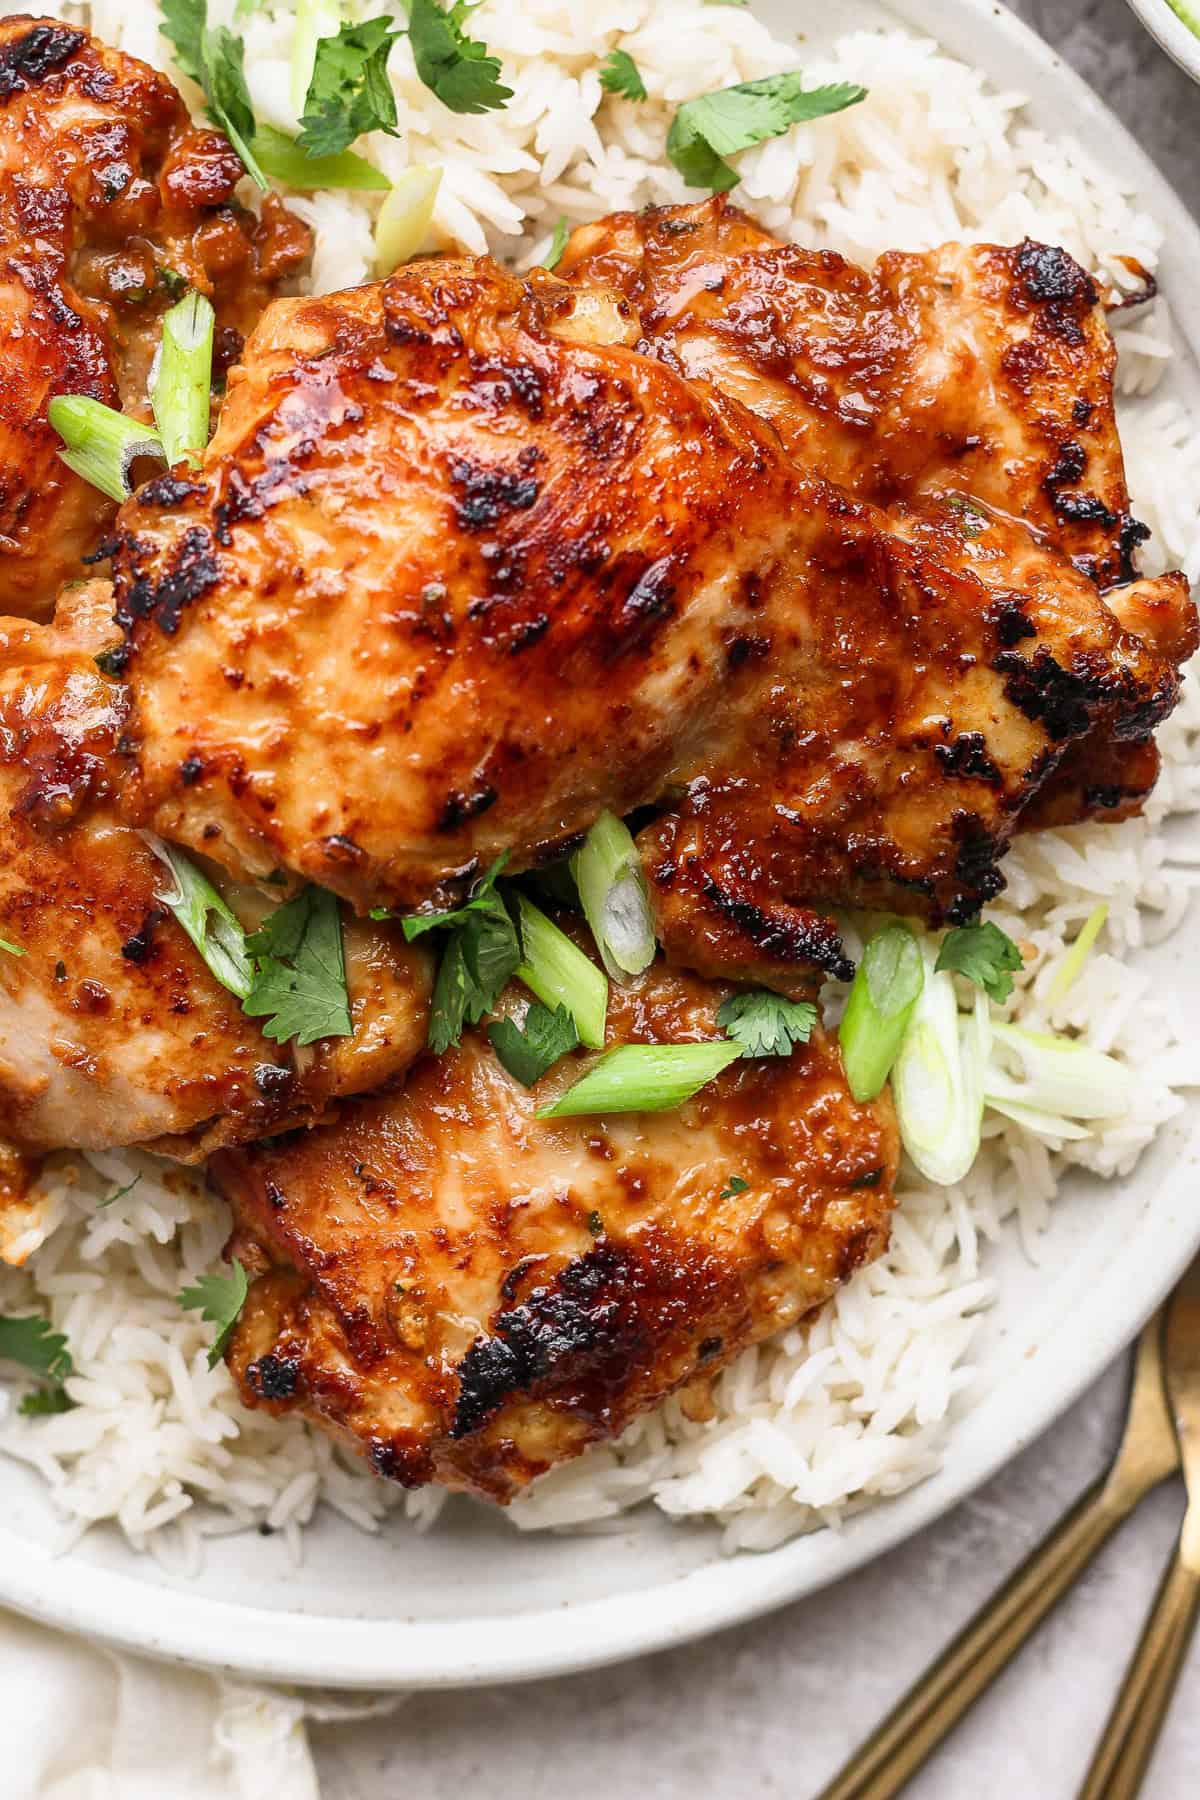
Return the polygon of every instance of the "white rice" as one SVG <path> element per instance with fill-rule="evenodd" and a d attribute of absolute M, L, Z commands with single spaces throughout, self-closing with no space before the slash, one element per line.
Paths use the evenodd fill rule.
<path fill-rule="evenodd" d="M 888 1255 L 858 1274 L 813 1323 L 749 1351 L 718 1380 L 714 1421 L 690 1424 L 673 1402 L 638 1423 L 621 1440 L 547 1476 L 508 1515 L 521 1528 L 592 1525 L 648 1498 L 672 1516 L 716 1515 L 730 1547 L 767 1547 L 919 1481 L 935 1469 L 971 1378 L 970 1349 L 980 1314 L 993 1296 L 986 1247 L 1014 1223 L 1032 1252 L 1065 1169 L 1076 1162 L 1109 1177 L 1127 1171 L 1200 1074 L 1200 1055 L 1127 953 L 1178 925 L 1197 875 L 1170 858 L 1163 820 L 1197 806 L 1200 691 L 1194 683 L 1160 739 L 1166 768 L 1146 818 L 1117 827 L 1077 828 L 1022 841 L 1005 863 L 1009 885 L 993 916 L 1034 952 L 1011 1010 L 1024 1021 L 1070 1026 L 1138 1071 L 1131 1113 L 1057 1149 L 994 1117 L 975 1167 L 958 1189 L 934 1190 L 905 1179 Z M 406 1496 L 347 1462 L 317 1430 L 244 1412 L 224 1368 L 206 1369 L 210 1328 L 174 1303 L 180 1287 L 216 1265 L 229 1220 L 195 1180 L 139 1154 L 59 1158 L 45 1185 L 45 1241 L 27 1271 L 0 1280 L 3 1311 L 43 1310 L 68 1337 L 78 1371 L 68 1385 L 75 1410 L 41 1420 L 0 1420 L 0 1447 L 40 1470 L 64 1519 L 64 1543 L 103 1519 L 174 1566 L 195 1567 L 203 1537 L 257 1525 L 283 1531 L 298 1556 L 301 1529 L 321 1501 L 369 1531 L 393 1508 L 428 1525 L 442 1502 L 435 1491 Z M 391 57 L 402 136 L 363 145 L 393 177 L 413 162 L 444 168 L 435 221 L 438 238 L 526 265 L 543 255 L 560 214 L 575 224 L 615 208 L 694 198 L 662 155 L 673 104 L 694 94 L 796 65 L 799 55 L 743 10 L 688 0 L 489 0 L 473 27 L 502 58 L 515 97 L 505 111 L 477 118 L 452 116 L 417 82 L 405 42 Z M 1155 267 L 1161 232 L 1127 192 L 1072 144 L 1023 126 L 1021 96 L 993 93 L 978 73 L 906 33 L 852 34 L 805 68 L 810 78 L 859 80 L 871 90 L 866 104 L 763 145 L 741 157 L 738 199 L 776 232 L 868 262 L 887 247 L 919 249 L 949 238 L 1012 241 L 1027 233 L 1061 243 L 1113 285 L 1131 285 L 1121 255 Z M 1119 326 L 1126 453 L 1137 510 L 1153 529 L 1145 567 L 1181 566 L 1200 579 L 1200 435 L 1178 401 L 1151 395 L 1170 360 L 1169 324 L 1162 301 Z M 313 285 L 319 292 L 367 277 L 374 201 L 328 193 L 294 202 L 318 231 Z M 240 22 L 258 115 L 286 130 L 291 4 L 278 3 Z M 165 64 L 152 6 L 93 0 L 89 22 L 102 37 Z M 1111 908 L 1102 944 L 1057 1012 L 1045 1000 L 1057 960 L 1099 900 Z M 651 96 L 642 106 L 603 96 L 595 66 L 618 41 L 635 56 Z M 133 1192 L 101 1211 L 96 1202 L 138 1175 Z"/>

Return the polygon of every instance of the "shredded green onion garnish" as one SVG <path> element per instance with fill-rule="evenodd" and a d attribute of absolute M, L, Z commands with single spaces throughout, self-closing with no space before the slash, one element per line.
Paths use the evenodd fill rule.
<path fill-rule="evenodd" d="M 1055 1034 L 1034 1031 L 998 1021 L 991 1027 L 997 1053 L 986 1070 L 985 1096 L 990 1106 L 1000 1101 L 1075 1120 L 1103 1119 L 1122 1116 L 1130 1110 L 1136 1085 L 1135 1074 L 1126 1064 L 1077 1040 Z M 1003 1064 L 1015 1064 L 1020 1070 L 1020 1078 L 1014 1077 Z"/>
<path fill-rule="evenodd" d="M 198 468 L 209 434 L 211 387 L 215 315 L 211 303 L 200 293 L 190 292 L 163 316 L 160 348 L 153 364 L 149 385 L 150 397 L 167 461 L 170 467 L 183 460 Z"/>
<path fill-rule="evenodd" d="M 0 951 L 19 957 L 26 954 L 24 949 L 0 936 Z"/>
<path fill-rule="evenodd" d="M 1072 944 L 1064 955 L 1047 993 L 1047 1001 L 1052 1005 L 1063 999 L 1078 977 L 1107 919 L 1109 910 L 1107 903 L 1101 903 L 1092 911 Z"/>
<path fill-rule="evenodd" d="M 134 461 L 140 457 L 164 458 L 165 452 L 159 432 L 152 426 L 130 418 L 87 396 L 61 395 L 49 400 L 48 421 L 67 446 L 59 454 L 62 461 L 75 473 L 120 504 L 130 496 L 129 472 Z"/>
<path fill-rule="evenodd" d="M 902 1141 L 911 1160 L 926 1178 L 937 1185 L 952 1186 L 966 1175 L 979 1151 L 984 1101 L 984 1074 L 990 1042 L 990 1003 L 984 991 L 976 990 L 973 1014 L 960 1018 L 952 974 L 929 971 L 910 1018 L 892 1072 L 892 1094 Z"/>
<path fill-rule="evenodd" d="M 638 974 L 648 967 L 655 954 L 656 942 L 640 858 L 630 832 L 621 820 L 607 810 L 598 817 L 581 849 L 570 860 L 582 907 L 606 968 L 615 979 Z"/>
<path fill-rule="evenodd" d="M 552 1011 L 559 1005 L 565 1006 L 574 1019 L 581 1042 L 591 1048 L 603 1048 L 609 984 L 603 972 L 524 894 L 518 896 L 519 924 L 523 959 L 515 974 Z"/>
<path fill-rule="evenodd" d="M 174 892 L 155 895 L 173 914 L 216 979 L 241 1000 L 246 1000 L 254 982 L 254 970 L 247 950 L 244 929 L 215 887 L 181 851 L 151 833 L 142 833 L 145 842 L 170 871 L 176 884 Z"/>
<path fill-rule="evenodd" d="M 297 119 L 302 115 L 315 66 L 318 42 L 322 37 L 336 38 L 342 23 L 342 9 L 336 0 L 298 0 L 293 21 L 289 87 L 290 106 Z"/>
<path fill-rule="evenodd" d="M 898 1053 L 912 1012 L 925 982 L 925 964 L 917 940 L 909 928 L 895 922 L 874 935 L 867 944 L 854 979 L 839 1031 L 839 1037 L 847 1080 L 855 1099 L 862 1103 L 874 1099 L 882 1089 Z"/>
<path fill-rule="evenodd" d="M 415 165 L 396 180 L 380 209 L 375 226 L 375 273 L 381 279 L 418 253 L 425 244 L 432 220 L 442 173 L 439 167 Z"/>
<path fill-rule="evenodd" d="M 721 1040 L 682 1044 L 621 1045 L 610 1050 L 553 1104 L 538 1111 L 539 1118 L 669 1110 L 679 1106 L 741 1056 L 741 1046 Z"/>
<path fill-rule="evenodd" d="M 348 150 L 334 155 L 312 157 L 284 133 L 266 125 L 259 125 L 253 141 L 254 154 L 263 171 L 274 180 L 297 191 L 329 189 L 387 190 L 391 185 L 387 176 L 363 158 Z"/>

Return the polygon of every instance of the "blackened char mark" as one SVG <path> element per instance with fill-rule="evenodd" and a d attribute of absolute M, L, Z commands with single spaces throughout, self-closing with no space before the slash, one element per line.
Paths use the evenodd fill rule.
<path fill-rule="evenodd" d="M 83 32 L 41 22 L 24 35 L 11 41 L 0 48 L 0 100 L 6 100 L 14 94 L 41 83 L 51 74 L 64 66 L 87 41 Z"/>
<path fill-rule="evenodd" d="M 300 1364 L 293 1359 L 267 1354 L 248 1365 L 245 1372 L 246 1384 L 258 1398 L 270 1401 L 283 1401 L 295 1398 L 300 1376 Z"/>
<path fill-rule="evenodd" d="M 1005 888 L 1005 881 L 996 864 L 1007 848 L 1006 844 L 989 833 L 976 815 L 964 811 L 955 814 L 953 827 L 958 846 L 955 873 L 964 890 L 952 900 L 945 913 L 946 922 L 955 926 L 969 924 L 977 917 L 982 907 L 995 898 Z"/>
<path fill-rule="evenodd" d="M 1015 265 L 1026 299 L 1041 308 L 1041 317 L 1044 327 L 1070 345 L 1083 343 L 1082 321 L 1098 302 L 1098 290 L 1088 273 L 1061 247 L 1045 245 L 1026 238 L 1018 248 Z"/>
<path fill-rule="evenodd" d="M 438 819 L 437 828 L 441 833 L 455 830 L 486 812 L 495 804 L 498 798 L 497 789 L 485 783 L 469 794 L 459 790 L 451 791 L 447 796 Z"/>
<path fill-rule="evenodd" d="M 1110 529 L 1118 524 L 1118 517 L 1096 494 L 1065 491 L 1077 486 L 1086 471 L 1088 454 L 1077 440 L 1067 440 L 1062 445 L 1057 459 L 1044 478 L 1043 487 L 1057 518 L 1064 523 L 1095 523 Z"/>
<path fill-rule="evenodd" d="M 977 779 L 998 787 L 1002 780 L 999 768 L 988 753 L 984 735 L 979 732 L 960 733 L 950 744 L 934 744 L 934 754 L 945 773 L 955 779 Z"/>
<path fill-rule="evenodd" d="M 460 456 L 451 462 L 449 470 L 451 481 L 462 490 L 462 496 L 455 504 L 455 514 L 459 525 L 464 531 L 475 532 L 496 527 L 508 513 L 532 509 L 540 491 L 538 480 L 525 473 L 472 461 Z"/>
<path fill-rule="evenodd" d="M 144 483 L 138 490 L 138 503 L 142 506 L 167 509 L 180 505 L 188 500 L 203 495 L 205 491 L 203 484 L 196 483 L 167 472 Z"/>
<path fill-rule="evenodd" d="M 184 609 L 213 588 L 220 580 L 220 566 L 208 528 L 197 525 L 190 527 L 168 553 L 164 572 L 152 575 L 142 565 L 143 545 L 135 538 L 125 539 L 119 553 L 115 619 L 129 640 L 137 623 L 152 618 L 167 637 L 177 633 Z M 130 646 L 128 641 L 121 656 L 123 665 L 128 661 Z"/>
<path fill-rule="evenodd" d="M 1005 696 L 1027 717 L 1041 724 L 1054 741 L 1061 742 L 1083 735 L 1091 724 L 1092 703 L 1097 699 L 1094 684 L 1088 677 L 1064 668 L 1057 662 L 1048 647 L 1042 645 L 1027 659 L 1012 651 L 1003 651 L 993 662 L 994 671 L 1005 676 Z"/>
<path fill-rule="evenodd" d="M 154 935 L 157 929 L 167 918 L 167 912 L 160 908 L 151 908 L 147 912 L 138 931 L 122 944 L 121 952 L 124 959 L 139 966 L 148 961 L 154 953 Z"/>

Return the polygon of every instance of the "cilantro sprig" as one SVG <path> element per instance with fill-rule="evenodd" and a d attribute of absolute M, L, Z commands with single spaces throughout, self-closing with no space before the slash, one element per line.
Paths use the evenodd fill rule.
<path fill-rule="evenodd" d="M 1011 994 L 1014 986 L 1012 975 L 1024 966 L 1020 950 L 1011 938 L 990 920 L 973 925 L 950 930 L 943 942 L 935 966 L 935 972 L 950 971 L 962 974 L 981 988 L 993 1001 L 1004 1002 Z"/>
<path fill-rule="evenodd" d="M 668 158 L 690 185 L 723 192 L 735 186 L 740 178 L 725 158 L 785 132 L 794 124 L 827 116 L 864 100 L 867 90 L 855 84 L 837 83 L 806 90 L 799 70 L 735 85 L 680 104 L 671 123 L 666 146 Z"/>
<path fill-rule="evenodd" d="M 396 136 L 397 113 L 395 97 L 386 71 L 391 47 L 401 34 L 390 15 L 381 15 L 358 24 L 343 24 L 336 35 L 319 39 L 297 142 L 310 157 L 338 156 L 361 134 L 377 129 Z"/>
<path fill-rule="evenodd" d="M 730 1039 L 741 1045 L 743 1057 L 788 1056 L 795 1045 L 807 1042 L 816 1023 L 817 1009 L 813 1003 L 793 1001 L 769 990 L 756 990 L 729 996 L 718 1009 L 717 1021 Z"/>
<path fill-rule="evenodd" d="M 183 1289 L 177 1297 L 177 1303 L 182 1310 L 198 1310 L 203 1320 L 217 1326 L 217 1333 L 208 1351 L 207 1361 L 210 1371 L 219 1362 L 236 1325 L 249 1290 L 249 1278 L 246 1270 L 239 1260 L 234 1259 L 231 1275 L 212 1274 L 199 1277 L 195 1284 Z"/>
<path fill-rule="evenodd" d="M 606 92 L 622 96 L 632 101 L 646 100 L 647 90 L 639 69 L 632 56 L 626 51 L 618 47 L 609 52 L 601 65 L 599 72 L 599 82 Z"/>
<path fill-rule="evenodd" d="M 475 1024 L 493 1008 L 500 994 L 523 960 L 518 931 L 495 884 L 508 859 L 507 851 L 500 856 L 476 886 L 466 903 L 457 909 L 406 916 L 401 922 L 405 937 L 409 943 L 435 929 L 448 932 L 433 993 L 428 1034 L 429 1048 L 438 1054 L 459 1043 L 465 1024 Z"/>
<path fill-rule="evenodd" d="M 64 1383 L 75 1370 L 65 1335 L 55 1330 L 49 1320 L 39 1314 L 20 1317 L 0 1317 L 0 1361 L 16 1363 L 42 1379 L 46 1385 L 25 1395 L 19 1404 L 18 1411 L 24 1416 L 36 1416 L 69 1410 L 74 1403 L 65 1392 Z"/>
<path fill-rule="evenodd" d="M 208 24 L 207 0 L 159 0 L 163 33 L 174 45 L 176 62 L 183 73 L 198 83 L 205 94 L 209 118 L 227 135 L 252 180 L 265 192 L 268 183 L 251 147 L 256 127 L 244 70 L 244 42 L 225 26 L 213 27 Z"/>
<path fill-rule="evenodd" d="M 323 1038 L 351 1036 L 353 1031 L 348 992 L 342 927 L 338 902 L 328 891 L 311 885 L 270 914 L 258 931 L 246 939 L 246 948 L 254 963 L 253 981 L 242 1007 L 249 1016 L 264 1018 L 263 1035 L 279 1043 L 293 1039 L 301 1047 Z"/>
<path fill-rule="evenodd" d="M 464 27 L 476 7 L 465 0 L 458 0 L 445 11 L 437 0 L 408 0 L 409 36 L 417 72 L 423 82 L 449 110 L 462 114 L 476 114 L 504 108 L 514 91 L 500 82 L 500 60 L 489 53 L 485 44 L 470 37 Z"/>
<path fill-rule="evenodd" d="M 536 1000 L 529 1006 L 522 1024 L 518 1026 L 512 1018 L 501 1018 L 488 1027 L 488 1038 L 505 1069 L 526 1088 L 531 1087 L 564 1055 L 578 1046 L 580 1040 L 575 1021 L 567 1007 L 561 1003 L 552 1010 Z"/>

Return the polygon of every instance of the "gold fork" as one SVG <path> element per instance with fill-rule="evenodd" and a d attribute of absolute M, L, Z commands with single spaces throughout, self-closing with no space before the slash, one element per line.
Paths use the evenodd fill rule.
<path fill-rule="evenodd" d="M 1182 1454 L 1188 1504 L 1175 1553 L 1166 1570 L 1078 1800 L 1135 1800 L 1174 1691 L 1194 1628 L 1200 1596 L 1200 1260 L 1194 1263 L 1167 1304 L 1163 1343 L 1166 1388 Z"/>
<path fill-rule="evenodd" d="M 1007 1582 L 984 1606 L 820 1795 L 817 1800 L 892 1800 L 1006 1665 L 1113 1532 L 1151 1490 L 1179 1468 L 1179 1449 L 1164 1394 L 1161 1348 L 1163 1308 L 1147 1323 L 1138 1342 L 1130 1398 L 1121 1442 L 1109 1473 L 1095 1484 Z M 1083 1800 L 1123 1800 L 1126 1789 L 1085 1790 Z M 1200 1505 L 1196 1506 L 1193 1543 L 1200 1538 Z M 1187 1279 L 1197 1278 L 1198 1262 Z M 1200 1358 L 1200 1330 L 1195 1341 Z"/>

